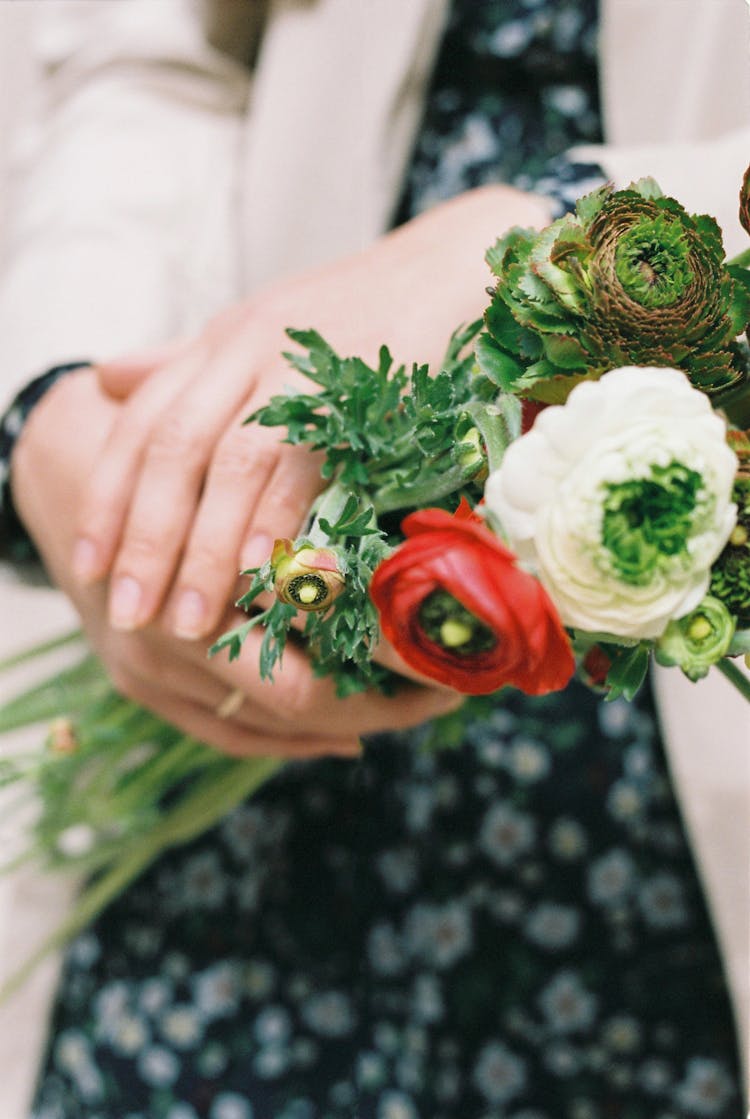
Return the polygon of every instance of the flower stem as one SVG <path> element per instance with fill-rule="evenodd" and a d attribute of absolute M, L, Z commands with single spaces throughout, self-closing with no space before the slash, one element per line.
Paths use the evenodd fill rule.
<path fill-rule="evenodd" d="M 193 792 L 185 796 L 176 808 L 169 812 L 158 825 L 115 864 L 84 890 L 68 917 L 39 945 L 21 967 L 0 986 L 0 1004 L 6 1001 L 24 982 L 46 955 L 68 942 L 91 922 L 161 854 L 169 847 L 184 843 L 205 831 L 256 790 L 283 764 L 281 759 L 271 757 L 252 759 L 230 765 L 209 781 L 199 782 Z"/>
<path fill-rule="evenodd" d="M 373 506 L 377 515 L 407 508 L 417 508 L 427 503 L 434 503 L 454 492 L 467 480 L 466 471 L 459 466 L 448 466 L 440 476 L 430 473 L 423 478 L 417 477 L 407 485 L 397 485 L 385 486 L 373 496 Z"/>
<path fill-rule="evenodd" d="M 0 672 L 9 670 L 21 664 L 45 655 L 67 645 L 81 641 L 84 637 L 79 629 L 62 635 L 40 644 L 23 650 L 0 662 Z"/>
<path fill-rule="evenodd" d="M 344 509 L 349 498 L 351 491 L 343 486 L 338 480 L 334 480 L 322 494 L 312 511 L 313 519 L 309 529 L 304 535 L 308 538 L 314 547 L 323 547 L 330 544 L 330 538 L 320 525 L 321 518 L 326 519 L 331 525 L 335 525 Z"/>
<path fill-rule="evenodd" d="M 750 703 L 750 680 L 737 666 L 731 658 L 724 657 L 717 662 L 716 666 L 722 673 L 735 687 L 746 700 Z"/>

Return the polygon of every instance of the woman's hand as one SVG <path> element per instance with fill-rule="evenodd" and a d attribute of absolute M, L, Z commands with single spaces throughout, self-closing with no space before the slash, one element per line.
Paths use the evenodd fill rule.
<path fill-rule="evenodd" d="M 488 277 L 482 254 L 500 232 L 512 224 L 542 224 L 549 217 L 541 201 L 501 186 L 474 191 L 408 224 L 356 257 L 278 286 L 215 319 L 197 339 L 143 361 L 127 361 L 100 367 L 101 386 L 114 397 L 128 398 L 114 422 L 84 491 L 76 523 L 75 570 L 83 585 L 111 575 L 109 618 L 114 627 L 129 632 L 147 624 L 164 606 L 173 633 L 188 640 L 206 636 L 217 626 L 241 568 L 259 565 L 269 557 L 274 538 L 297 536 L 309 507 L 320 488 L 319 460 L 305 449 L 284 445 L 277 430 L 242 425 L 243 418 L 287 386 L 311 386 L 278 356 L 287 345 L 285 327 L 315 327 L 337 350 L 373 361 L 384 342 L 399 361 L 439 362 L 453 328 L 482 314 Z"/>
<path fill-rule="evenodd" d="M 69 595 L 80 614 L 88 636 L 118 690 L 194 736 L 232 754 L 310 757 L 324 754 L 351 755 L 358 753 L 360 735 L 383 729 L 413 725 L 456 707 L 458 696 L 408 683 L 392 698 L 369 692 L 342 701 L 336 699 L 331 681 L 316 679 L 303 652 L 290 643 L 274 683 L 258 679 L 259 634 L 250 633 L 240 658 L 230 664 L 223 655 L 207 661 L 204 642 L 179 641 L 159 619 L 134 633 L 115 632 L 107 623 L 107 584 L 81 586 L 70 570 L 74 512 L 104 444 L 120 419 L 121 406 L 101 394 L 94 372 L 83 370 L 68 375 L 54 386 L 32 412 L 13 455 L 12 470 L 14 500 L 53 578 Z M 236 689 L 244 696 L 226 718 L 216 713 Z M 219 619 L 221 630 L 237 622 L 240 617 L 230 611 Z"/>

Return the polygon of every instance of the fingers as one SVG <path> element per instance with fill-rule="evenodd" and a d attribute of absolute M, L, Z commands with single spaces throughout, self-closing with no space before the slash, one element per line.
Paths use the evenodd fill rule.
<path fill-rule="evenodd" d="M 259 679 L 258 668 L 262 633 L 254 630 L 247 636 L 240 657 L 231 663 L 223 653 L 211 659 L 211 671 L 225 686 L 224 694 L 236 688 L 242 689 L 255 711 L 275 720 L 274 726 L 285 726 L 313 736 L 326 735 L 332 727 L 337 735 L 363 735 L 415 726 L 456 709 L 465 698 L 451 691 L 405 683 L 392 697 L 370 690 L 342 699 L 336 698 L 334 682 L 329 678 L 319 678 L 314 675 L 306 654 L 292 642 L 286 646 L 282 665 L 274 673 L 273 682 Z M 186 644 L 185 651 L 197 662 L 203 655 L 200 644 Z"/>
<path fill-rule="evenodd" d="M 122 400 L 127 398 L 156 370 L 175 361 L 186 352 L 192 344 L 192 340 L 183 339 L 175 341 L 97 364 L 95 368 L 102 391 L 113 399 Z"/>
<path fill-rule="evenodd" d="M 209 332 L 201 345 L 192 345 L 173 366 L 156 373 L 128 402 L 91 481 L 79 522 L 75 564 L 79 578 L 90 581 L 111 573 L 110 624 L 121 630 L 133 630 L 151 621 L 169 594 L 169 615 L 174 633 L 189 640 L 207 634 L 215 627 L 241 568 L 260 565 L 268 559 L 276 536 L 297 536 L 311 503 L 321 487 L 318 459 L 305 449 L 284 445 L 278 430 L 244 425 L 244 418 L 271 395 L 278 378 L 272 369 L 261 370 L 253 387 L 251 339 L 245 331 L 226 341 Z"/>
<path fill-rule="evenodd" d="M 211 671 L 205 657 L 199 664 L 183 654 L 187 646 L 150 627 L 140 633 L 121 635 L 104 632 L 101 651 L 111 681 L 116 690 L 148 708 L 186 732 L 237 756 L 248 755 L 307 757 L 329 754 L 350 756 L 360 753 L 358 733 L 348 728 L 342 733 L 335 727 L 328 727 L 320 734 L 311 734 L 304 723 L 294 725 L 257 706 L 249 692 L 231 689 Z M 101 592 L 96 588 L 86 594 L 97 596 Z M 89 612 L 95 603 L 89 601 Z"/>
<path fill-rule="evenodd" d="M 167 610 L 174 634 L 187 640 L 206 636 L 216 628 L 234 592 L 239 570 L 263 565 L 269 559 L 276 536 L 296 536 L 301 529 L 309 507 L 321 487 L 318 460 L 307 449 L 283 445 L 274 429 L 243 426 L 239 421 L 232 424 L 215 452 Z M 254 511 L 248 528 L 248 510 Z"/>
<path fill-rule="evenodd" d="M 223 719 L 215 713 L 183 695 L 171 692 L 137 677 L 125 678 L 122 690 L 131 698 L 149 709 L 186 733 L 234 757 L 275 756 L 288 759 L 300 759 L 326 756 L 357 757 L 362 751 L 357 737 L 296 735 L 292 733 L 275 735 L 261 729 L 252 729 L 237 719 Z"/>
<path fill-rule="evenodd" d="M 157 418 L 174 405 L 178 392 L 206 359 L 206 349 L 197 349 L 166 370 L 148 379 L 128 402 L 120 408 L 118 416 L 81 493 L 80 507 L 76 522 L 72 569 L 80 583 L 85 585 L 103 578 L 109 571 L 115 556 L 137 480 L 142 458 Z"/>
<path fill-rule="evenodd" d="M 283 332 L 249 316 L 243 307 L 231 308 L 209 324 L 197 341 L 177 344 L 102 364 L 98 371 L 100 385 L 117 398 L 128 397 L 87 488 L 78 519 L 73 567 L 82 585 L 110 576 L 109 622 L 118 630 L 135 630 L 151 621 L 169 598 L 168 614 L 174 633 L 187 640 L 206 635 L 214 628 L 241 569 L 265 563 L 277 537 L 298 535 L 312 500 L 320 490 L 319 463 L 308 451 L 282 444 L 280 430 L 243 425 L 243 420 L 287 382 L 280 374 L 280 361 L 268 360 L 271 343 L 283 347 Z M 167 367 L 153 369 L 168 356 Z M 287 380 L 299 377 L 287 371 Z"/>
<path fill-rule="evenodd" d="M 110 623 L 118 629 L 130 630 L 146 624 L 159 609 L 191 526 L 215 443 L 233 419 L 247 391 L 247 350 L 238 346 L 217 364 L 209 338 L 193 346 L 175 363 L 148 380 L 123 407 L 122 415 L 91 480 L 79 523 L 74 563 L 80 579 L 99 579 L 111 570 Z M 238 567 L 236 549 L 230 567 L 235 575 Z"/>
<path fill-rule="evenodd" d="M 149 621 L 159 609 L 194 520 L 196 509 L 215 443 L 234 416 L 243 392 L 243 385 L 224 376 L 220 392 L 208 377 L 197 377 L 156 426 L 143 453 L 140 469 L 111 576 L 110 621 L 118 629 L 132 629 Z M 230 550 L 223 542 L 224 531 L 234 536 L 237 518 L 246 516 L 245 505 L 236 508 L 228 501 L 219 512 L 226 516 L 228 530 L 219 522 L 211 546 L 211 561 L 223 590 L 238 568 L 236 543 Z M 244 477 L 247 470 L 250 489 L 263 484 L 266 465 L 259 455 L 252 456 L 259 469 L 247 468 L 244 458 L 232 464 Z M 216 564 L 223 556 L 227 556 L 223 572 Z"/>

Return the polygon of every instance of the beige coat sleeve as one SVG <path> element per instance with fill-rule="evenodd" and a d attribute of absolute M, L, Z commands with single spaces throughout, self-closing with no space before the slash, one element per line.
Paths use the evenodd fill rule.
<path fill-rule="evenodd" d="M 197 10 L 189 0 L 120 0 L 116 2 L 48 0 L 45 4 L 26 4 L 21 14 L 37 97 L 33 111 L 26 111 L 11 140 L 10 197 L 4 209 L 0 289 L 0 404 L 28 379 L 51 364 L 71 359 L 108 356 L 198 328 L 207 314 L 236 298 L 237 262 L 230 249 L 236 242 L 237 174 L 249 83 L 247 69 L 207 44 Z"/>

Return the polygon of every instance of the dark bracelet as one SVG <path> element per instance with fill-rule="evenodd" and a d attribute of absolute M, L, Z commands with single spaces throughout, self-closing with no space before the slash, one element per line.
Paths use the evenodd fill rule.
<path fill-rule="evenodd" d="M 13 450 L 31 410 L 51 387 L 64 375 L 75 370 L 88 366 L 90 362 L 81 360 L 53 367 L 27 384 L 16 396 L 7 410 L 0 418 L 0 559 L 16 564 L 26 564 L 38 558 L 35 547 L 16 512 L 12 499 L 10 480 L 10 466 Z"/>

